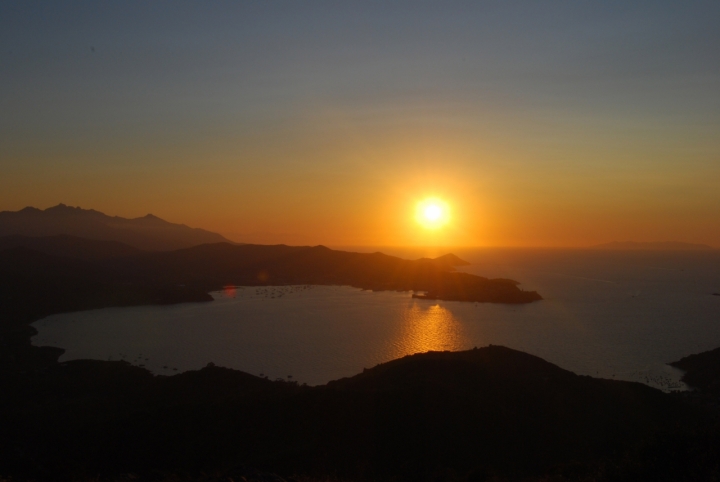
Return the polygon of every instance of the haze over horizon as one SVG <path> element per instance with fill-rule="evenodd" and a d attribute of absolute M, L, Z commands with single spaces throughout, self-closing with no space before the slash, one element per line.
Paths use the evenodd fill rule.
<path fill-rule="evenodd" d="M 615 241 L 680 241 L 720 246 L 720 18 L 720 4 L 709 2 L 632 2 L 526 4 L 521 2 L 360 2 L 303 4 L 272 2 L 124 2 L 120 3 L 8 1 L 0 6 L 0 211 L 33 206 L 42 209 L 62 203 L 129 218 L 153 214 L 168 221 L 206 229 L 240 242 L 357 246 L 587 246 Z M 451 219 L 441 230 L 427 230 L 414 220 L 415 205 L 432 196 L 450 205 Z"/>

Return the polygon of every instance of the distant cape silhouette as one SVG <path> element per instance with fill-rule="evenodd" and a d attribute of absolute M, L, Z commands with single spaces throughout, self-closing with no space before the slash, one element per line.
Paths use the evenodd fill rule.
<path fill-rule="evenodd" d="M 593 246 L 594 249 L 623 250 L 653 250 L 660 251 L 665 250 L 669 251 L 676 250 L 710 250 L 715 248 L 708 245 L 682 242 L 635 242 L 629 241 L 619 242 L 615 242 L 605 243 Z"/>
<path fill-rule="evenodd" d="M 43 210 L 32 207 L 27 207 L 19 211 L 0 211 L 0 236 L 17 235 L 38 237 L 65 235 L 81 237 L 93 240 L 114 241 L 124 243 L 130 246 L 144 250 L 162 251 L 186 248 L 207 243 L 232 242 L 219 234 L 197 228 L 192 228 L 185 225 L 167 222 L 151 214 L 139 218 L 129 219 L 116 216 L 110 216 L 95 210 L 57 204 L 59 205 Z"/>
<path fill-rule="evenodd" d="M 426 262 L 430 262 L 448 268 L 452 268 L 456 266 L 466 266 L 470 264 L 469 262 L 463 260 L 457 256 L 451 253 L 435 258 L 421 258 L 417 261 Z"/>

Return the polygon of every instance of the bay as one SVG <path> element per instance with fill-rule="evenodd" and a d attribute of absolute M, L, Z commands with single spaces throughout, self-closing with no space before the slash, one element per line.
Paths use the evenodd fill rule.
<path fill-rule="evenodd" d="M 104 309 L 54 315 L 33 323 L 38 331 L 32 344 L 64 347 L 61 361 L 77 359 L 126 360 L 163 376 L 200 368 L 210 362 L 258 375 L 292 380 L 313 385 L 360 373 L 362 369 L 406 355 L 431 350 L 459 350 L 496 344 L 531 353 L 579 374 L 640 382 L 666 390 L 686 388 L 679 381 L 681 372 L 665 364 L 681 357 L 720 346 L 720 297 L 711 295 L 720 290 L 720 252 L 629 252 L 535 249 L 435 249 L 352 248 L 359 251 L 379 251 L 411 259 L 441 255 L 451 251 L 473 264 L 461 270 L 484 276 L 520 280 L 522 289 L 538 291 L 545 300 L 525 305 L 512 305 L 435 301 L 413 299 L 410 292 L 373 292 L 342 286 L 240 287 L 213 293 L 215 301 L 207 303 Z"/>

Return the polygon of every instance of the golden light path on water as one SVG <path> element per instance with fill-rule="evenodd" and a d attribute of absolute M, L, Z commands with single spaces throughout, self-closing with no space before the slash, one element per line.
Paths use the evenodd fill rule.
<path fill-rule="evenodd" d="M 462 324 L 453 316 L 452 312 L 438 304 L 428 306 L 412 302 L 402 315 L 402 322 L 398 338 L 392 343 L 388 359 L 393 359 L 412 354 L 430 351 L 459 350 L 465 348 Z"/>

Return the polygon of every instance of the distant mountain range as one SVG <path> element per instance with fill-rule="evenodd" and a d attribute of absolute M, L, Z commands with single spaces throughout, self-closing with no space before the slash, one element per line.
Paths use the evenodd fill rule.
<path fill-rule="evenodd" d="M 95 210 L 57 204 L 59 205 L 43 210 L 32 207 L 27 207 L 19 211 L 0 211 L 0 236 L 16 235 L 37 237 L 67 235 L 89 239 L 120 242 L 142 250 L 161 251 L 180 249 L 208 243 L 233 242 L 219 234 L 197 228 L 191 228 L 183 224 L 170 223 L 150 214 L 140 218 L 128 219 L 116 216 L 110 216 Z"/>
<path fill-rule="evenodd" d="M 679 251 L 684 250 L 710 250 L 715 249 L 709 245 L 680 242 L 637 242 L 626 241 L 622 242 L 613 242 L 596 245 L 591 248 L 597 249 L 618 250 L 638 250 L 671 251 L 675 250 Z"/>

